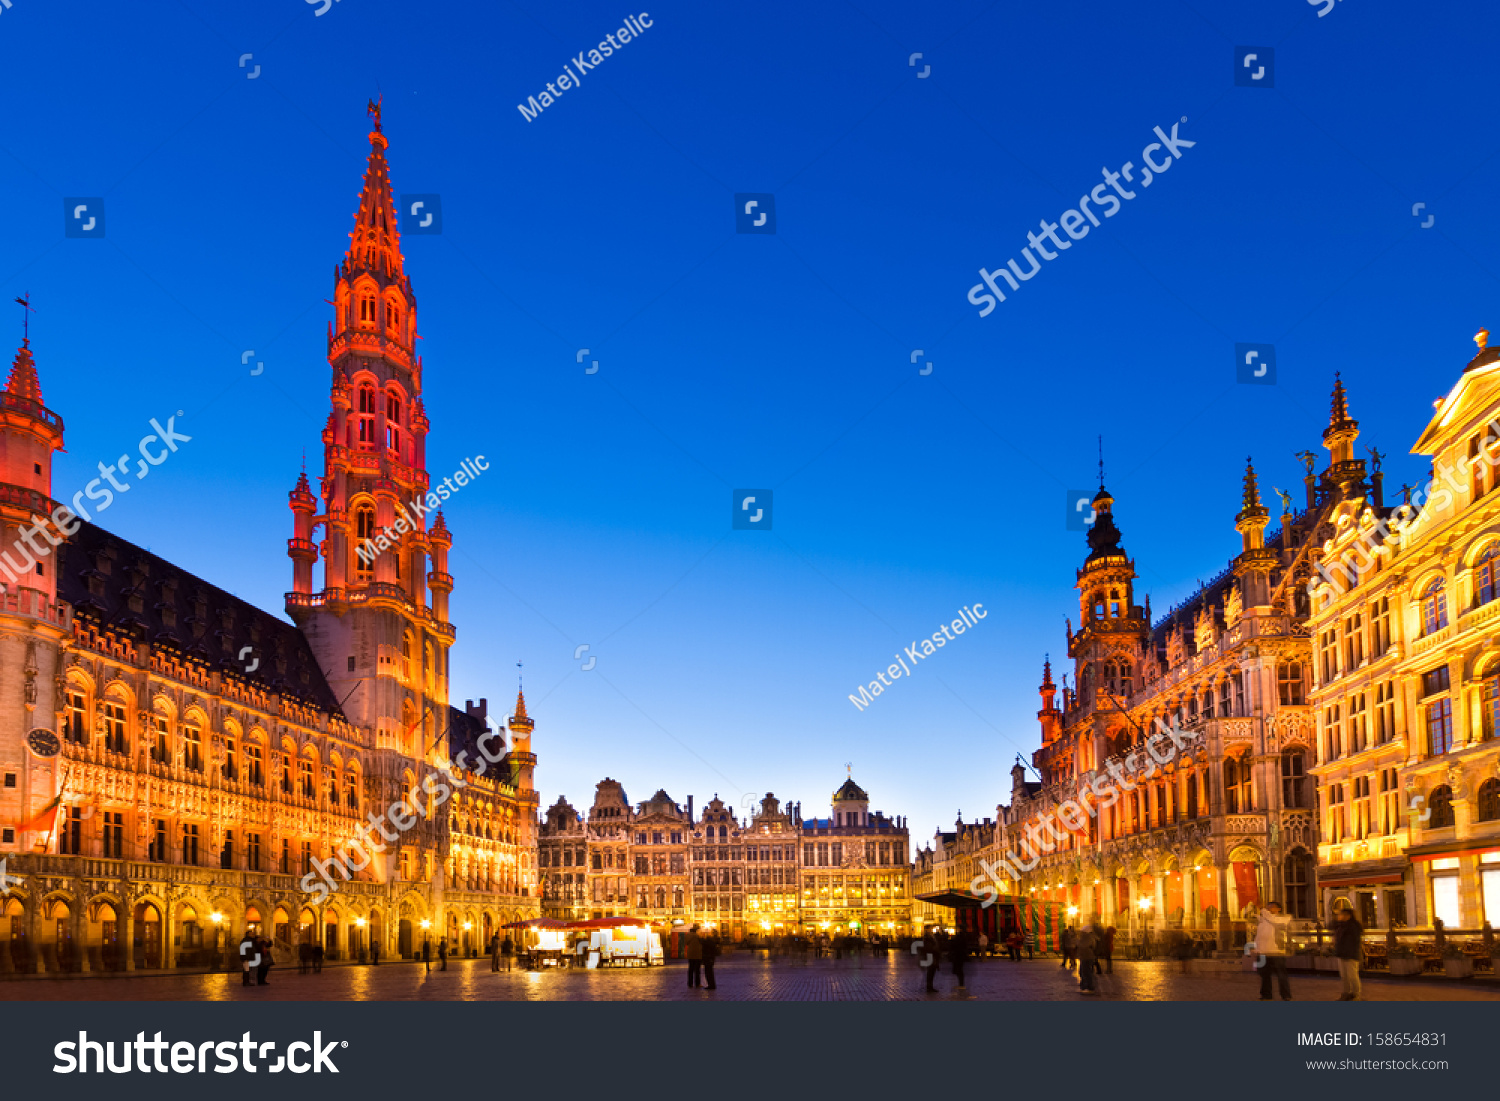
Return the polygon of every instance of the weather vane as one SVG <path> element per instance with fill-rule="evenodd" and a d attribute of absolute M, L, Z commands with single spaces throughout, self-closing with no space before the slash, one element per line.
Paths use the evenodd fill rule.
<path fill-rule="evenodd" d="M 24 295 L 13 300 L 23 306 L 23 344 L 29 346 L 29 314 L 36 311 L 29 304 L 29 291 Z"/>
<path fill-rule="evenodd" d="M 379 131 L 381 126 L 381 117 L 383 93 L 378 93 L 376 98 L 368 101 L 367 108 L 367 114 L 373 118 L 376 130 Z"/>

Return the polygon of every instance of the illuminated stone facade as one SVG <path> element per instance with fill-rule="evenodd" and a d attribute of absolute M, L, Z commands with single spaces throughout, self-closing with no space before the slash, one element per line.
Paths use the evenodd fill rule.
<path fill-rule="evenodd" d="M 1320 914 L 1327 922 L 1335 907 L 1348 903 L 1368 927 L 1429 927 L 1440 916 L 1448 930 L 1479 930 L 1483 922 L 1500 923 L 1500 740 L 1495 737 L 1500 699 L 1500 466 L 1500 354 L 1481 332 L 1478 350 L 1411 450 L 1433 460 L 1432 481 L 1412 499 L 1390 508 L 1376 493 L 1353 486 L 1328 517 L 1311 623 L 1317 684 L 1312 694 L 1318 717 L 1318 760 L 1315 770 L 1322 820 Z M 1344 409 L 1336 447 L 1348 462 L 1359 428 Z"/>
<path fill-rule="evenodd" d="M 223 961 L 247 927 L 275 937 L 283 963 L 299 942 L 318 941 L 337 959 L 380 945 L 387 958 L 446 932 L 455 948 L 478 948 L 500 923 L 537 914 L 533 724 L 520 697 L 507 729 L 491 730 L 485 706 L 449 707 L 449 533 L 442 518 L 424 462 L 427 435 L 414 296 L 404 271 L 378 110 L 350 249 L 337 268 L 328 347 L 332 409 L 323 433 L 324 471 L 316 496 L 304 473 L 291 492 L 293 587 L 285 602 L 295 627 L 90 523 L 53 510 L 50 455 L 62 446 L 62 420 L 44 406 L 30 346 L 19 351 L 0 405 L 0 550 L 10 551 L 34 516 L 51 515 L 68 537 L 54 552 L 4 578 L 0 601 L 0 766 L 5 774 L 0 851 L 20 880 L 0 914 L 0 969 L 84 970 L 152 968 Z M 361 830 L 405 801 L 428 810 L 353 861 Z M 366 562 L 355 547 L 392 527 L 388 545 Z M 444 803 L 427 786 L 452 760 L 450 796 Z"/>

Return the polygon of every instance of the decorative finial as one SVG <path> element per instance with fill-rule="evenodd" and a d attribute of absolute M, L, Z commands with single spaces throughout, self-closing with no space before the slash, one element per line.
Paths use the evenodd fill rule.
<path fill-rule="evenodd" d="M 36 311 L 29 304 L 29 292 L 20 297 L 18 297 L 13 301 L 23 306 L 23 345 L 29 347 L 29 314 Z"/>
<path fill-rule="evenodd" d="M 374 119 L 374 128 L 376 132 L 382 132 L 381 121 L 383 93 L 378 93 L 376 99 L 369 100 L 367 104 L 367 114 Z"/>
<path fill-rule="evenodd" d="M 848 778 L 852 780 L 852 763 L 846 762 L 846 770 Z"/>
<path fill-rule="evenodd" d="M 1485 351 L 1490 333 L 1487 329 L 1481 329 L 1473 338 L 1480 352 Z"/>

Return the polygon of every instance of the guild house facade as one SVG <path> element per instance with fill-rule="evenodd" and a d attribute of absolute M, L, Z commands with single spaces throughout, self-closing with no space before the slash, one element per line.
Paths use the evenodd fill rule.
<path fill-rule="evenodd" d="M 1347 903 L 1367 926 L 1429 928 L 1439 918 L 1449 931 L 1477 931 L 1500 923 L 1500 628 L 1500 351 L 1488 346 L 1489 333 L 1481 331 L 1476 354 L 1446 396 L 1435 402 L 1430 422 L 1410 450 L 1431 460 L 1430 481 L 1393 508 L 1355 484 L 1332 511 L 1324 535 L 1324 566 L 1314 580 L 1311 634 L 1315 648 L 1312 702 L 1318 717 L 1317 783 L 1322 820 L 1319 884 L 1323 916 Z M 1345 410 L 1342 432 L 1351 448 L 1358 428 Z"/>
<path fill-rule="evenodd" d="M 449 706 L 451 534 L 425 463 L 428 434 L 414 292 L 404 268 L 378 106 L 351 244 L 336 269 L 328 347 L 331 407 L 322 436 L 325 468 L 315 491 L 304 473 L 291 492 L 289 624 L 105 530 L 53 500 L 51 457 L 63 444 L 63 419 L 43 403 L 40 370 L 28 341 L 18 351 L 0 402 L 0 633 L 0 853 L 15 881 L 0 907 L 0 969 L 80 970 L 162 968 L 228 957 L 247 928 L 273 937 L 283 961 L 299 942 L 319 941 L 334 958 L 356 956 L 377 944 L 388 958 L 446 934 L 454 948 L 477 948 L 503 923 L 538 914 L 533 726 L 521 695 L 504 729 L 493 728 L 485 705 Z M 390 807 L 423 807 L 408 829 L 392 829 Z M 442 768 L 452 781 L 446 801 L 429 797 Z M 384 532 L 386 546 L 371 558 L 354 550 Z M 31 553 L 27 535 L 49 539 L 51 553 Z"/>
<path fill-rule="evenodd" d="M 548 915 L 567 918 L 634 916 L 664 925 L 697 923 L 736 940 L 749 936 L 868 934 L 901 935 L 912 931 L 911 873 L 907 821 L 868 810 L 868 795 L 850 779 L 833 796 L 830 817 L 801 820 L 801 804 L 781 801 L 767 792 L 744 821 L 716 795 L 696 814 L 692 796 L 681 806 L 663 791 L 632 808 L 619 782 L 608 778 L 599 784 L 585 831 L 575 810 L 562 798 L 549 810 L 541 827 L 540 857 L 544 906 Z"/>

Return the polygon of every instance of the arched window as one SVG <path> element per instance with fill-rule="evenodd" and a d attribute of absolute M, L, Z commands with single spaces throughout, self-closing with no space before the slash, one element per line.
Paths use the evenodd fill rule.
<path fill-rule="evenodd" d="M 1428 798 L 1428 807 L 1432 814 L 1424 826 L 1428 829 L 1437 829 L 1453 827 L 1455 820 L 1451 789 L 1445 785 L 1435 789 Z"/>
<path fill-rule="evenodd" d="M 1474 576 L 1475 606 L 1481 606 L 1494 600 L 1497 594 L 1497 570 L 1500 570 L 1500 545 L 1495 545 L 1488 548 L 1476 563 Z"/>
<path fill-rule="evenodd" d="M 1492 778 L 1484 782 L 1479 788 L 1477 798 L 1476 820 L 1483 822 L 1500 820 L 1500 780 Z"/>
<path fill-rule="evenodd" d="M 359 298 L 359 322 L 362 327 L 374 329 L 376 323 L 376 298 L 374 294 L 367 291 L 362 291 Z"/>
<path fill-rule="evenodd" d="M 1306 760 L 1304 751 L 1300 749 L 1287 749 L 1281 753 L 1281 771 L 1283 802 L 1283 808 L 1305 808 L 1309 806 L 1307 795 Z"/>
<path fill-rule="evenodd" d="M 372 385 L 364 384 L 359 387 L 357 402 L 358 426 L 358 443 L 362 449 L 373 450 L 376 444 L 375 417 L 377 411 L 376 402 L 376 391 Z"/>
<path fill-rule="evenodd" d="M 1434 634 L 1448 625 L 1447 604 L 1443 578 L 1434 578 L 1423 590 L 1420 598 L 1424 636 Z"/>
<path fill-rule="evenodd" d="M 403 678 L 407 679 L 411 677 L 412 642 L 411 636 L 409 632 L 403 634 L 401 646 L 401 673 Z"/>
<path fill-rule="evenodd" d="M 1500 724 L 1496 722 L 1500 715 L 1500 663 L 1495 663 L 1483 676 L 1481 683 L 1481 740 L 1486 741 L 1493 739 Z"/>
<path fill-rule="evenodd" d="M 1306 700 L 1303 671 L 1300 661 L 1289 661 L 1278 664 L 1278 682 L 1279 702 L 1283 705 L 1304 705 Z"/>
<path fill-rule="evenodd" d="M 402 310 L 398 299 L 393 296 L 387 299 L 386 308 L 386 325 L 388 333 L 397 340 L 401 340 L 402 332 Z"/>

